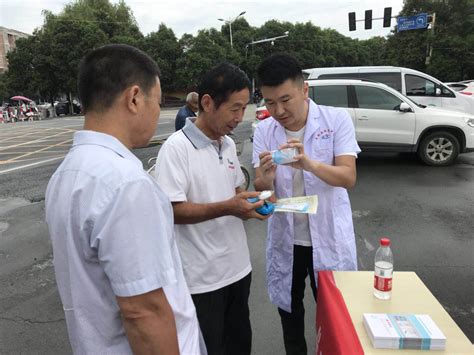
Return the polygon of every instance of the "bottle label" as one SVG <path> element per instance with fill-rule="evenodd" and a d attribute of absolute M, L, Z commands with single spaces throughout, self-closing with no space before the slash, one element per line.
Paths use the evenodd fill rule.
<path fill-rule="evenodd" d="M 374 278 L 374 288 L 378 290 L 383 292 L 387 292 L 392 290 L 392 278 L 386 278 L 375 275 Z"/>
<path fill-rule="evenodd" d="M 278 164 L 286 164 L 291 163 L 297 161 L 293 158 L 298 154 L 298 150 L 295 148 L 284 148 L 286 149 L 276 150 L 272 151 L 272 159 L 273 163 Z"/>

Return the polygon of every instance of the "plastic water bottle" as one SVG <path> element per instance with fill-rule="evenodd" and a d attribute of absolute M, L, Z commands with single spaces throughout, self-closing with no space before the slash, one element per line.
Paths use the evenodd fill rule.
<path fill-rule="evenodd" d="M 374 287 L 374 293 L 375 297 L 385 300 L 390 299 L 391 295 L 392 286 L 393 264 L 393 256 L 392 252 L 390 248 L 390 239 L 386 238 L 382 238 L 380 241 L 380 246 L 377 251 L 375 257 Z"/>

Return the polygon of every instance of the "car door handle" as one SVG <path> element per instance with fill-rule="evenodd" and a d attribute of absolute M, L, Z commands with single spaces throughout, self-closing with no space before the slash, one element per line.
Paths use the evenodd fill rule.
<path fill-rule="evenodd" d="M 361 116 L 357 118 L 359 119 L 358 120 L 364 121 L 369 120 L 369 117 L 365 116 Z"/>

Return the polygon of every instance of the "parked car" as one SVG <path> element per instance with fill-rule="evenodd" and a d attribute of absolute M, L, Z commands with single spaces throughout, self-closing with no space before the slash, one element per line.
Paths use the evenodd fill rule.
<path fill-rule="evenodd" d="M 383 66 L 363 66 L 359 67 L 341 67 L 305 69 L 303 72 L 307 79 L 365 79 L 383 83 L 398 91 L 404 95 L 409 97 L 418 104 L 474 114 L 474 100 L 449 88 L 437 79 L 419 71 L 401 67 Z"/>
<path fill-rule="evenodd" d="M 474 98 L 474 80 L 469 80 L 471 81 L 466 81 L 449 83 L 445 83 L 447 86 L 459 93 L 465 95 L 470 96 Z"/>
<path fill-rule="evenodd" d="M 266 100 L 262 99 L 256 104 L 256 113 L 254 122 L 252 124 L 252 133 L 251 142 L 253 139 L 253 134 L 258 123 L 263 120 L 271 116 L 265 105 L 265 101 Z"/>
<path fill-rule="evenodd" d="M 384 84 L 370 81 L 351 79 L 336 79 L 332 80 L 309 80 L 309 95 L 317 104 L 344 108 L 348 111 L 354 123 L 357 141 L 363 151 L 416 152 L 424 163 L 434 166 L 446 166 L 452 164 L 459 154 L 474 151 L 474 115 L 419 105 L 399 92 Z"/>
<path fill-rule="evenodd" d="M 70 114 L 70 102 L 68 101 L 60 101 L 56 103 L 55 104 L 55 111 L 57 116 L 59 116 L 63 114 L 66 115 Z M 73 102 L 73 112 L 74 114 L 78 114 L 81 112 L 81 108 L 79 104 Z"/>

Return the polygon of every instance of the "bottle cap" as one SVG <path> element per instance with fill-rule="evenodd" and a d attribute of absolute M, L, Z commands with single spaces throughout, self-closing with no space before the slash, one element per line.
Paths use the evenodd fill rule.
<path fill-rule="evenodd" d="M 269 190 L 265 190 L 260 193 L 259 198 L 261 200 L 265 200 L 271 197 L 273 193 L 273 191 Z"/>
<path fill-rule="evenodd" d="M 380 245 L 383 246 L 389 246 L 390 244 L 390 239 L 388 238 L 381 238 L 380 241 Z"/>

